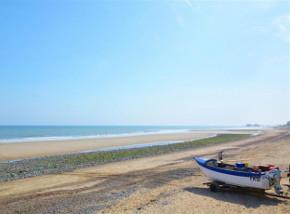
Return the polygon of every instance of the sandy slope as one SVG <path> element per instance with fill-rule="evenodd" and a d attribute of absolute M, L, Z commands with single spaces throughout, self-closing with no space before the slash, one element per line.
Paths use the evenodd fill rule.
<path fill-rule="evenodd" d="M 119 137 L 98 138 L 94 139 L 72 140 L 61 141 L 37 142 L 16 143 L 4 144 L 0 144 L 0 160 L 11 160 L 50 155 L 62 154 L 83 151 L 91 150 L 108 147 L 129 145 L 134 144 L 140 144 L 156 142 L 163 141 L 183 141 L 195 139 L 200 139 L 213 136 L 215 132 L 206 131 L 208 132 L 197 132 L 162 134 L 155 134 L 135 136 Z"/>
<path fill-rule="evenodd" d="M 59 175 L 51 175 L 31 178 L 0 184 L 0 213 L 13 213 L 17 211 L 31 213 L 159 213 L 276 213 L 286 213 L 290 208 L 290 202 L 280 199 L 229 192 L 212 193 L 201 184 L 207 180 L 192 160 L 192 156 L 206 154 L 210 155 L 221 149 L 226 150 L 226 159 L 250 159 L 250 162 L 260 164 L 275 163 L 283 168 L 290 163 L 290 138 L 289 133 L 283 133 L 276 131 L 269 131 L 262 135 L 250 140 L 246 140 L 222 145 L 209 147 L 178 153 L 115 163 L 83 169 Z"/>

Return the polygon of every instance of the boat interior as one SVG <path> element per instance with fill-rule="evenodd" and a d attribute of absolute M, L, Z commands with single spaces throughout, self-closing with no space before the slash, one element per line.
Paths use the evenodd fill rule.
<path fill-rule="evenodd" d="M 271 165 L 269 166 L 259 166 L 249 167 L 244 163 L 239 162 L 235 164 L 230 164 L 222 162 L 224 161 L 219 161 L 215 159 L 210 159 L 204 164 L 207 166 L 212 167 L 225 169 L 230 170 L 246 172 L 256 172 L 254 173 L 261 172 L 265 172 L 270 170 L 274 168 L 276 168 L 275 167 Z"/>

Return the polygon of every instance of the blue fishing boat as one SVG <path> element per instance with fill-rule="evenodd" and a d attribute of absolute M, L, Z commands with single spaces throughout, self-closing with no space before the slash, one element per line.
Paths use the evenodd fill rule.
<path fill-rule="evenodd" d="M 277 167 L 271 166 L 261 166 L 253 168 L 247 167 L 246 163 L 238 162 L 235 164 L 231 164 L 225 163 L 221 160 L 212 159 L 208 159 L 204 157 L 195 157 L 194 159 L 203 173 L 214 183 L 226 184 L 240 187 L 244 187 L 257 189 L 264 190 L 268 190 L 274 187 L 277 194 L 282 194 L 282 188 L 280 184 L 281 176 L 281 171 Z"/>

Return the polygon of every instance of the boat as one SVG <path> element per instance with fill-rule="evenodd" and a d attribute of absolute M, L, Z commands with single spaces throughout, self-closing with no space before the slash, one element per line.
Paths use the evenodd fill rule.
<path fill-rule="evenodd" d="M 279 195 L 283 194 L 282 188 L 280 184 L 281 176 L 281 172 L 278 167 L 272 165 L 266 166 L 260 166 L 251 168 L 247 166 L 247 164 L 240 162 L 234 164 L 224 163 L 221 157 L 219 160 L 214 159 L 210 159 L 203 157 L 194 157 L 194 159 L 197 163 L 202 172 L 210 179 L 212 184 L 216 184 L 233 185 L 231 186 L 250 188 L 261 190 L 263 191 L 268 190 L 274 187 L 276 193 Z M 212 191 L 217 189 L 217 185 L 210 186 Z"/>

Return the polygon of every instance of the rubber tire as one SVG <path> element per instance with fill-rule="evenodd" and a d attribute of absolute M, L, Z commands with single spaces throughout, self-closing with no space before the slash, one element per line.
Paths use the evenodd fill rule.
<path fill-rule="evenodd" d="M 212 185 L 211 183 L 209 187 L 211 192 L 218 192 L 219 188 L 217 184 L 212 183 Z"/>

